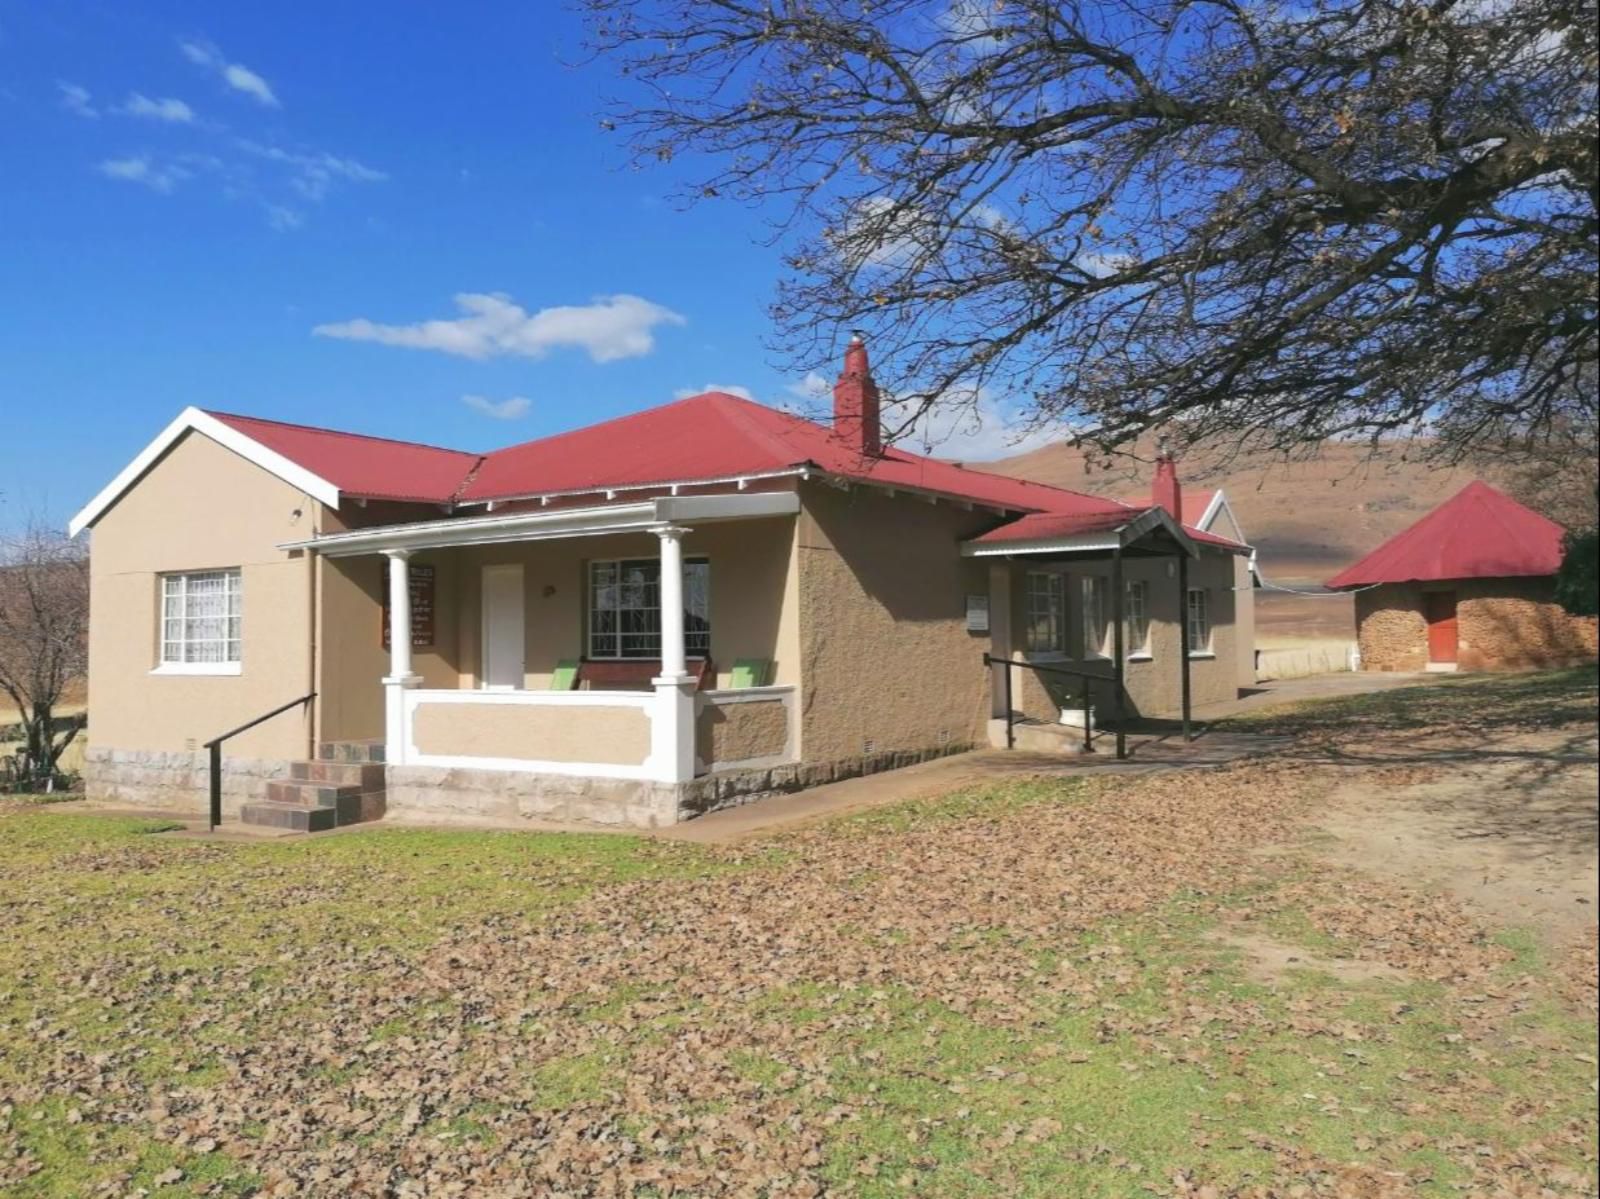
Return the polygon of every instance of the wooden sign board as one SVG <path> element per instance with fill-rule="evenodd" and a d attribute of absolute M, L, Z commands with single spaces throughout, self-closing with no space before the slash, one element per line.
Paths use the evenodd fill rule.
<path fill-rule="evenodd" d="M 411 564 L 409 568 L 409 582 L 412 629 L 411 643 L 413 648 L 432 648 L 435 643 L 435 625 L 436 569 L 433 565 Z M 386 651 L 390 646 L 390 607 L 387 588 L 385 585 L 382 612 L 381 643 Z"/>

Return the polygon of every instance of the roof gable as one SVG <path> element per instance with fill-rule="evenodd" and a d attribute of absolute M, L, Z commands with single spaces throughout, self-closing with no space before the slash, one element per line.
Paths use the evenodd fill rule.
<path fill-rule="evenodd" d="M 190 407 L 184 410 L 69 522 L 69 535 L 75 537 L 84 529 L 90 527 L 182 438 L 191 432 L 200 433 L 330 507 L 338 508 L 339 490 L 334 483 L 198 408 Z"/>
<path fill-rule="evenodd" d="M 1331 589 L 1393 583 L 1471 578 L 1542 576 L 1555 574 L 1562 560 L 1563 527 L 1477 480 L 1329 581 Z"/>

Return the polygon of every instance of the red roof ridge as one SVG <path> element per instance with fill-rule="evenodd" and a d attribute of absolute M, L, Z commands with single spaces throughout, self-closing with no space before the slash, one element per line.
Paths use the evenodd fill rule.
<path fill-rule="evenodd" d="M 223 421 L 242 421 L 258 424 L 270 425 L 280 428 L 403 446 L 481 459 L 481 453 L 404 439 L 381 436 L 244 414 L 202 409 L 207 415 Z"/>
<path fill-rule="evenodd" d="M 774 416 L 832 433 L 818 422 L 795 413 L 772 407 L 725 392 L 712 391 L 699 394 L 688 399 L 713 399 L 747 432 L 761 439 L 769 449 L 777 451 L 780 455 L 797 453 L 795 448 L 763 426 L 751 408 L 767 417 Z M 791 466 L 809 462 L 810 458 L 798 458 Z"/>

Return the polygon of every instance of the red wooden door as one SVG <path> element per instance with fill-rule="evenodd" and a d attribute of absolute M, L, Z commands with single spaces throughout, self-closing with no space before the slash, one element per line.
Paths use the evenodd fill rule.
<path fill-rule="evenodd" d="M 1433 663 L 1455 663 L 1457 659 L 1458 640 L 1457 625 L 1457 598 L 1455 592 L 1425 592 L 1424 597 L 1424 612 L 1428 628 L 1429 661 Z"/>

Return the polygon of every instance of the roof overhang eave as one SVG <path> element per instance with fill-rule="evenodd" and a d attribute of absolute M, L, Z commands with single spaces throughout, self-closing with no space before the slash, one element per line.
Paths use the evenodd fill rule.
<path fill-rule="evenodd" d="M 1104 553 L 1130 549 L 1154 532 L 1163 531 L 1170 535 L 1180 551 L 1190 558 L 1198 558 L 1201 546 L 1163 509 L 1150 507 L 1123 524 L 1074 536 L 991 541 L 976 539 L 962 543 L 962 556 L 982 558 L 1021 555 L 1036 555 Z"/>
<path fill-rule="evenodd" d="M 647 531 L 664 526 L 790 515 L 799 512 L 799 497 L 791 491 L 701 496 L 665 496 L 635 503 L 550 511 L 521 512 L 390 525 L 337 533 L 281 544 L 279 549 L 315 552 L 330 557 L 595 536 Z"/>

